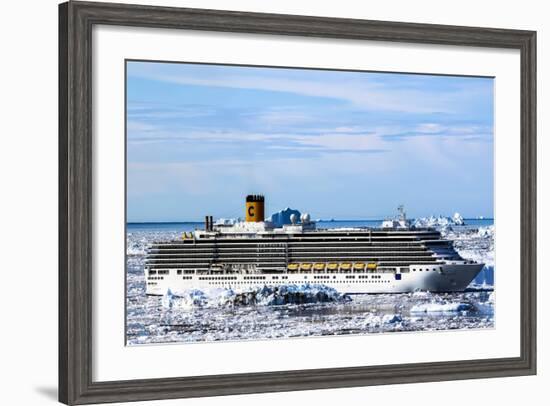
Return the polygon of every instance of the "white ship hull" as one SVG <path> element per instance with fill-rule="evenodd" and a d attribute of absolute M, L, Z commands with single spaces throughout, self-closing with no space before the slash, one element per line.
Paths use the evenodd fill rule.
<path fill-rule="evenodd" d="M 313 273 L 253 274 L 228 274 L 188 275 L 178 274 L 177 269 L 166 270 L 162 275 L 154 275 L 146 274 L 146 294 L 151 295 L 163 295 L 169 290 L 174 293 L 183 292 L 193 289 L 204 290 L 216 288 L 228 288 L 237 291 L 248 291 L 265 286 L 272 286 L 314 284 L 321 284 L 334 288 L 340 293 L 357 294 L 382 293 L 402 293 L 418 291 L 445 292 L 464 291 L 482 268 L 483 264 L 464 262 L 462 263 L 416 265 L 398 273 L 386 272 Z"/>

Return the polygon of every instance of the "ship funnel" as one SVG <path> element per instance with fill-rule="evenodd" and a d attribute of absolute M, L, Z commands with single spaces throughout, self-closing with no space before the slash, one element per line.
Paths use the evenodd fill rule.
<path fill-rule="evenodd" d="M 246 222 L 264 222 L 264 200 L 265 200 L 263 195 L 248 195 L 246 198 Z"/>

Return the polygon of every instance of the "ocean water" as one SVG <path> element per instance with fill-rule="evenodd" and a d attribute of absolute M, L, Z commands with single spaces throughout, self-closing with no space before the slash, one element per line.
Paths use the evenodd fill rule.
<path fill-rule="evenodd" d="M 355 334 L 490 328 L 494 327 L 494 225 L 491 219 L 480 220 L 466 219 L 466 226 L 438 225 L 444 236 L 453 240 L 456 249 L 463 257 L 484 262 L 486 266 L 465 292 L 440 294 L 427 292 L 417 292 L 405 294 L 384 294 L 342 295 L 333 289 L 321 285 L 289 286 L 284 295 L 267 287 L 244 295 L 221 288 L 203 292 L 191 292 L 184 297 L 174 296 L 169 292 L 164 296 L 145 296 L 144 259 L 147 245 L 154 241 L 178 239 L 183 231 L 190 231 L 202 227 L 203 223 L 128 223 L 127 228 L 127 290 L 126 294 L 127 314 L 127 345 L 162 343 L 232 340 L 250 340 Z M 318 227 L 329 228 L 379 226 L 380 220 L 351 221 L 318 221 Z"/>

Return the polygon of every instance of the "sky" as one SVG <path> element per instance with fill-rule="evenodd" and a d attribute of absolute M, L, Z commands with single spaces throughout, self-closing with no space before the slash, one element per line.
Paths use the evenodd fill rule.
<path fill-rule="evenodd" d="M 127 61 L 127 222 L 201 221 L 207 214 L 219 218 L 244 217 L 244 202 L 246 194 L 263 194 L 266 198 L 266 216 L 287 207 L 310 213 L 313 219 L 380 219 L 395 215 L 398 204 L 403 204 L 410 217 L 461 213 L 464 217 L 493 216 L 493 127 L 494 91 L 492 78 L 466 77 L 389 73 L 231 66 L 219 65 Z"/>

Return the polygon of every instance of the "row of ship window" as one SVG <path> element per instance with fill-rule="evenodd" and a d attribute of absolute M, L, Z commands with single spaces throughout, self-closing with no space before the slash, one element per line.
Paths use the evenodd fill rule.
<path fill-rule="evenodd" d="M 237 276 L 216 276 L 214 277 L 200 277 L 197 279 L 201 280 L 218 281 L 237 280 Z M 243 280 L 266 280 L 266 276 L 245 276 Z M 282 280 L 288 280 L 288 276 L 272 276 L 271 280 L 278 280 L 279 278 Z M 165 278 L 161 276 L 150 276 L 147 280 L 162 280 Z M 330 276 L 326 275 L 319 275 L 314 277 L 314 279 L 330 279 Z M 360 279 L 368 279 L 370 275 L 358 275 L 357 278 Z M 371 275 L 371 279 L 381 279 L 381 275 Z M 194 279 L 190 276 L 182 276 L 182 279 L 187 280 L 191 280 Z M 355 275 L 346 275 L 346 279 L 355 279 Z M 303 279 L 307 279 L 306 275 Z M 333 278 L 337 278 L 334 275 Z"/>
<path fill-rule="evenodd" d="M 234 276 L 224 276 L 220 277 L 199 277 L 200 280 L 235 280 L 238 278 Z M 148 273 L 149 275 L 168 275 L 170 271 L 166 270 L 149 270 Z M 420 271 L 418 272 L 427 271 L 442 271 L 442 267 L 437 268 L 418 268 L 420 269 L 412 268 L 412 272 Z M 264 280 L 267 278 L 264 276 L 245 276 L 244 279 L 247 280 Z M 328 279 L 331 277 L 327 275 L 316 275 L 313 279 Z M 369 275 L 358 275 L 357 277 L 361 279 L 365 279 L 369 278 Z M 357 276 L 353 275 L 346 275 L 346 279 L 353 279 Z M 150 276 L 149 279 L 164 279 L 161 277 L 152 277 Z M 177 275 L 182 275 L 183 271 L 181 270 L 177 270 Z M 371 278 L 380 278 L 380 275 L 371 275 Z M 194 271 L 190 270 L 186 270 L 186 274 L 194 273 Z M 192 279 L 192 276 L 184 276 L 183 279 Z M 283 279 L 288 279 L 288 276 L 280 276 L 280 278 Z M 272 279 L 278 279 L 279 276 L 273 276 L 272 275 Z"/>
<path fill-rule="evenodd" d="M 412 270 L 413 272 L 418 271 L 422 272 L 423 270 L 427 272 L 430 271 L 438 271 L 436 270 L 442 271 L 442 267 L 437 268 L 439 269 L 435 268 L 427 268 L 423 269 L 419 268 L 419 269 L 412 268 Z"/>
<path fill-rule="evenodd" d="M 287 270 L 288 273 L 295 274 L 304 274 L 327 273 L 333 274 L 352 273 L 371 273 L 377 270 L 361 269 L 350 269 L 352 268 L 344 270 L 332 270 L 328 269 L 320 271 L 310 269 L 308 270 Z M 170 271 L 168 270 L 156 270 L 152 269 L 148 271 L 148 275 L 168 275 Z M 188 275 L 194 275 L 195 273 L 202 273 L 199 271 L 195 272 L 195 269 L 187 269 L 183 270 L 179 269 L 177 271 L 177 275 L 187 274 Z M 394 271 L 397 269 L 394 267 L 390 267 L 384 266 L 384 269 L 390 271 Z M 400 272 L 408 272 L 410 268 L 402 268 Z M 235 273 L 233 272 L 227 272 L 230 273 Z"/>
<path fill-rule="evenodd" d="M 310 248 L 317 249 L 326 247 L 331 248 L 341 248 L 363 246 L 367 248 L 388 247 L 398 246 L 397 247 L 425 248 L 423 241 L 413 240 L 371 239 L 373 240 L 363 239 L 359 240 L 353 239 L 339 239 L 328 241 L 307 241 L 293 242 L 285 246 L 269 247 L 259 246 L 255 244 L 201 244 L 166 247 L 168 246 L 158 247 L 151 247 L 148 252 L 159 252 L 168 250 L 173 251 L 194 251 L 198 250 L 211 251 L 216 249 L 231 250 L 250 250 L 273 251 L 283 251 L 304 248 Z M 445 243 L 440 246 L 445 246 Z"/>
<path fill-rule="evenodd" d="M 164 272 L 162 268 L 166 269 L 179 267 L 184 268 L 188 265 L 196 265 L 192 268 L 182 269 L 178 269 L 178 274 L 185 273 L 183 274 L 195 273 L 195 270 L 199 271 L 207 271 L 210 266 L 211 265 L 205 262 L 200 264 L 168 263 L 157 263 L 159 264 L 147 263 L 149 272 L 155 273 L 159 267 L 159 272 Z M 413 261 L 379 261 L 377 266 L 386 268 L 390 266 L 395 267 L 422 266 L 434 266 L 438 265 L 432 257 L 430 261 L 427 260 L 419 262 Z M 283 268 L 287 266 L 284 261 L 276 261 L 272 262 L 264 261 L 253 264 L 257 267 L 270 269 L 270 267 Z M 229 269 L 238 270 L 248 268 L 239 263 L 229 263 L 225 263 Z M 340 261 L 344 264 L 347 263 L 351 264 L 355 263 L 359 264 L 365 261 Z M 302 264 L 309 264 L 314 265 L 316 262 L 303 262 Z M 293 264 L 297 265 L 300 263 L 295 263 Z M 334 269 L 335 273 L 338 269 Z M 358 272 L 360 269 L 356 269 Z M 330 269 L 325 270 L 329 271 Z"/>
<path fill-rule="evenodd" d="M 358 275 L 357 278 L 360 279 L 368 279 L 369 277 L 369 275 Z M 381 275 L 370 275 L 371 279 L 381 279 Z M 348 275 L 347 274 L 346 279 L 355 279 L 356 276 L 354 275 Z"/>
<path fill-rule="evenodd" d="M 199 277 L 199 280 L 235 280 L 239 279 L 235 276 L 208 276 L 204 277 Z M 243 279 L 246 280 L 266 280 L 266 276 L 244 276 Z M 275 280 L 279 279 L 284 280 L 288 279 L 288 276 L 272 276 L 271 280 L 272 279 Z M 184 277 L 184 279 L 191 279 L 191 277 Z"/>
<path fill-rule="evenodd" d="M 353 280 L 351 281 L 347 280 L 345 281 L 332 281 L 332 283 L 355 283 L 364 282 L 362 281 L 357 281 Z M 387 280 L 375 280 L 373 281 L 368 281 L 366 282 L 373 283 L 388 283 L 391 281 Z M 214 281 L 216 282 L 209 282 L 209 284 L 223 284 L 226 282 L 220 282 Z M 153 285 L 151 286 L 157 285 L 157 282 L 147 282 L 147 285 Z M 241 282 L 234 282 L 235 285 L 242 284 L 247 284 L 249 283 Z"/>
<path fill-rule="evenodd" d="M 334 280 L 330 282 L 333 283 L 348 283 L 346 284 L 353 283 L 390 283 L 390 281 L 388 280 L 370 280 L 366 281 L 350 280 Z M 250 284 L 247 282 L 234 282 L 233 285 L 246 284 Z M 226 284 L 226 282 L 217 282 L 213 281 L 215 282 L 209 282 L 209 284 Z"/>
<path fill-rule="evenodd" d="M 311 252 L 323 252 L 330 249 L 330 253 L 335 252 L 346 252 L 359 251 L 376 252 L 380 251 L 384 252 L 393 251 L 427 251 L 430 249 L 420 244 L 416 245 L 400 244 L 371 245 L 367 244 L 360 244 L 350 245 L 345 243 L 334 245 L 308 245 L 288 247 L 287 249 L 279 248 L 281 249 L 250 247 L 200 247 L 184 249 L 161 249 L 148 251 L 148 254 L 153 255 L 161 254 L 170 255 L 195 254 L 203 254 L 207 253 L 226 254 L 234 255 L 239 253 L 250 254 L 258 253 L 261 254 L 269 253 L 276 254 L 293 253 Z M 440 247 L 444 249 L 450 247 Z"/>
<path fill-rule="evenodd" d="M 211 254 L 215 252 L 219 254 L 232 255 L 241 254 L 263 254 L 270 253 L 279 255 L 289 253 L 300 254 L 304 252 L 324 252 L 329 249 L 330 253 L 339 252 L 353 252 L 357 251 L 376 252 L 425 252 L 429 249 L 421 245 L 401 245 L 371 246 L 373 245 L 362 246 L 358 245 L 354 246 L 343 245 L 339 246 L 332 246 L 304 246 L 290 247 L 287 249 L 265 249 L 254 247 L 234 247 L 202 248 L 176 249 L 151 250 L 147 253 L 151 255 L 173 255 L 175 256 L 193 254 Z"/>
<path fill-rule="evenodd" d="M 351 261 L 378 262 L 390 260 L 397 258 L 411 258 L 411 260 L 431 261 L 435 261 L 431 253 L 397 253 L 393 254 L 372 256 L 357 252 L 356 254 L 352 253 L 348 255 L 341 253 L 336 253 L 333 255 L 294 255 L 290 256 L 292 261 L 297 262 L 339 261 Z M 158 256 L 148 258 L 148 262 L 152 264 L 175 263 L 209 263 L 213 255 L 205 255 L 203 256 Z M 229 263 L 232 261 L 238 263 L 245 261 L 278 262 L 284 262 L 286 255 L 237 255 L 233 256 L 225 255 L 216 256 L 217 260 Z"/>
<path fill-rule="evenodd" d="M 238 278 L 234 276 L 223 276 L 219 277 L 199 277 L 200 280 L 235 280 Z M 166 270 L 149 270 L 148 273 L 149 275 L 168 275 L 170 271 Z M 442 267 L 437 268 L 418 268 L 420 269 L 412 268 L 412 272 L 420 271 L 418 272 L 427 271 L 442 271 Z M 264 280 L 267 278 L 264 276 L 245 276 L 244 279 L 247 280 Z M 313 279 L 328 279 L 331 277 L 327 275 L 316 275 Z M 358 275 L 357 277 L 361 279 L 367 279 L 370 275 Z M 346 275 L 346 279 L 353 279 L 357 276 L 353 275 Z M 161 277 L 152 277 L 150 276 L 149 279 L 164 279 Z M 182 275 L 183 271 L 181 270 L 177 270 L 177 275 Z M 380 278 L 380 275 L 371 275 L 371 278 Z M 192 276 L 184 276 L 183 279 L 192 279 Z M 288 279 L 288 276 L 280 276 L 280 279 Z M 186 270 L 185 274 L 186 273 L 195 273 L 191 270 Z M 278 279 L 279 276 L 272 276 L 272 279 Z"/>
<path fill-rule="evenodd" d="M 257 242 L 229 241 L 204 242 L 197 244 L 193 244 L 191 240 L 185 240 L 189 242 L 176 245 L 172 244 L 158 244 L 150 248 L 150 250 L 169 249 L 177 249 L 181 250 L 190 249 L 197 247 L 201 247 L 208 248 L 212 246 L 223 247 L 238 247 L 265 248 L 269 249 L 297 246 L 301 246 L 305 244 L 328 244 L 337 245 L 342 241 L 346 243 L 356 241 L 367 244 L 403 244 L 418 245 L 422 243 L 422 240 L 418 240 L 415 236 L 404 236 L 400 237 L 390 236 L 375 236 L 367 237 L 345 238 L 333 238 L 325 239 L 313 238 L 301 239 L 297 238 L 293 241 L 283 242 L 279 245 L 271 246 L 264 245 L 263 243 L 258 244 Z M 438 238 L 436 235 L 426 236 L 427 237 Z"/>

